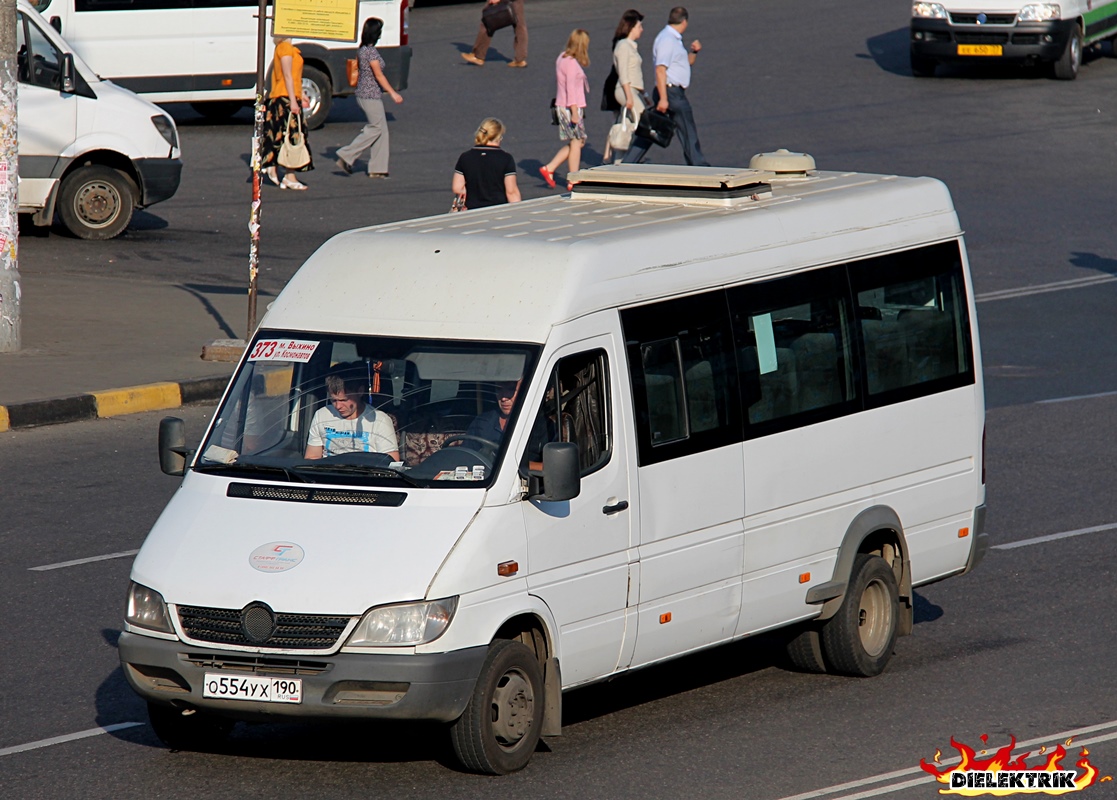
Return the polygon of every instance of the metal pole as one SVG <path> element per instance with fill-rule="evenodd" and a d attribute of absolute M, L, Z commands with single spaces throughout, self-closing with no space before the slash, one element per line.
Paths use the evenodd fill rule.
<path fill-rule="evenodd" d="M 254 128 L 251 151 L 252 183 L 252 199 L 249 228 L 250 235 L 248 306 L 248 314 L 246 342 L 250 341 L 256 328 L 257 318 L 257 280 L 259 269 L 259 242 L 261 211 L 260 172 L 261 160 L 260 149 L 263 133 L 265 106 L 264 98 L 266 25 L 267 21 L 267 0 L 259 0 L 258 9 L 256 93 L 254 111 Z"/>
<path fill-rule="evenodd" d="M 20 278 L 18 270 L 18 162 L 17 105 L 18 92 L 17 69 L 16 0 L 0 0 L 0 352 L 18 352 L 21 348 Z"/>

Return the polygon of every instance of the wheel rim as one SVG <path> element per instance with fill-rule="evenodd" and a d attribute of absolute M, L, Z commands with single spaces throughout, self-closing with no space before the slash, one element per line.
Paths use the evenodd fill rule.
<path fill-rule="evenodd" d="M 885 584 L 879 580 L 874 580 L 866 588 L 862 595 L 859 609 L 858 628 L 862 646 L 867 654 L 874 658 L 880 656 L 887 646 L 891 635 L 892 617 L 892 607 L 891 596 Z"/>
<path fill-rule="evenodd" d="M 1077 36 L 1073 36 L 1071 42 L 1071 64 L 1072 70 L 1076 72 L 1081 62 L 1081 41 Z"/>
<path fill-rule="evenodd" d="M 312 117 L 319 111 L 322 101 L 322 96 L 317 84 L 307 78 L 303 78 L 302 85 L 303 96 L 307 99 L 309 104 L 305 111 L 308 116 Z"/>
<path fill-rule="evenodd" d="M 511 669 L 500 678 L 493 693 L 491 708 L 491 717 L 493 733 L 499 745 L 505 749 L 514 749 L 530 731 L 534 714 L 534 693 L 530 682 L 525 674 L 517 669 Z"/>
<path fill-rule="evenodd" d="M 116 188 L 106 181 L 92 181 L 82 186 L 75 196 L 74 203 L 74 209 L 76 214 L 88 228 L 103 228 L 113 223 L 121 212 L 122 200 Z"/>

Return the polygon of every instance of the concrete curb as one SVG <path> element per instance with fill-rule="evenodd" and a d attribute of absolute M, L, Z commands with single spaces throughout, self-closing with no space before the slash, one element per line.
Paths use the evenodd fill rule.
<path fill-rule="evenodd" d="M 166 382 L 87 393 L 74 396 L 26 402 L 0 407 L 0 431 L 65 423 L 178 407 L 193 403 L 218 401 L 230 379 L 228 375 L 214 377 L 184 380 L 179 382 Z"/>

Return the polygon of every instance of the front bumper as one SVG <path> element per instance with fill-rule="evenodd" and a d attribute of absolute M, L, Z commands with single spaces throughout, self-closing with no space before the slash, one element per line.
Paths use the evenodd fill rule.
<path fill-rule="evenodd" d="M 911 23 L 910 36 L 912 56 L 938 61 L 975 62 L 1008 60 L 1015 61 L 1056 61 L 1063 53 L 1077 22 L 1073 20 L 1027 23 L 1018 23 L 1014 25 L 957 25 L 941 19 L 914 18 Z M 1001 56 L 983 56 L 959 55 L 958 45 L 1000 45 Z"/>
<path fill-rule="evenodd" d="M 187 644 L 123 632 L 118 643 L 125 678 L 139 695 L 150 702 L 182 708 L 196 708 L 230 718 L 246 720 L 317 719 L 400 719 L 453 721 L 461 715 L 473 690 L 489 648 L 483 646 L 441 654 L 287 656 L 241 653 L 193 647 Z M 299 677 L 302 681 L 303 702 L 294 704 L 202 698 L 202 681 L 206 672 L 242 676 Z"/>
<path fill-rule="evenodd" d="M 169 199 L 176 193 L 179 187 L 183 164 L 180 159 L 168 158 L 146 158 L 133 161 L 139 175 L 141 196 L 138 206 L 145 207 Z"/>

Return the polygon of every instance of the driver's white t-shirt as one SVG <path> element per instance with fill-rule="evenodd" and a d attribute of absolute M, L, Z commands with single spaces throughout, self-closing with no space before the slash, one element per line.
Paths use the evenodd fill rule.
<path fill-rule="evenodd" d="M 307 445 L 324 447 L 324 456 L 330 456 L 351 452 L 373 452 L 386 453 L 398 451 L 396 431 L 389 415 L 367 406 L 359 416 L 349 420 L 341 417 L 333 406 L 329 405 L 318 410 L 311 421 Z"/>

